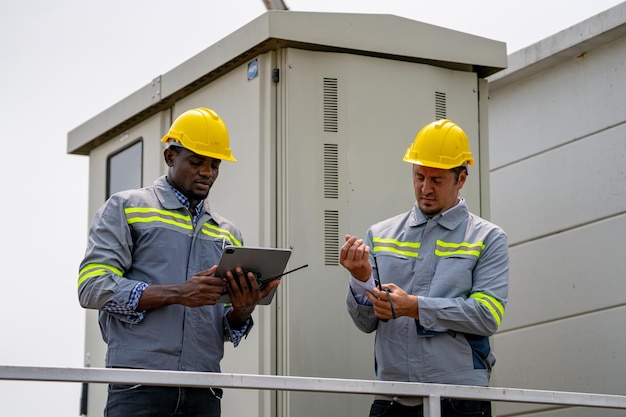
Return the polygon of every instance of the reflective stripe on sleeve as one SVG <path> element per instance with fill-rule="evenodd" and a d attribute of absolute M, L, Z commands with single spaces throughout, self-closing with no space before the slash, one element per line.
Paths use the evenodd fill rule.
<path fill-rule="evenodd" d="M 472 298 L 482 305 L 488 308 L 491 313 L 496 321 L 498 327 L 500 326 L 504 313 L 504 306 L 497 300 L 493 297 L 485 293 L 477 292 L 470 295 L 470 298 Z"/>
<path fill-rule="evenodd" d="M 95 276 L 99 276 L 111 272 L 121 277 L 123 275 L 122 271 L 115 267 L 109 265 L 101 264 L 88 264 L 79 271 L 78 286 L 79 286 L 86 280 Z"/>

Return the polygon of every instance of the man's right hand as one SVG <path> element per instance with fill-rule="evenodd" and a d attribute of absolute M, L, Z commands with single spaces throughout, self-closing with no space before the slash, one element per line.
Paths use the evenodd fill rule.
<path fill-rule="evenodd" d="M 366 245 L 362 239 L 357 239 L 355 236 L 347 235 L 345 237 L 345 242 L 340 251 L 339 261 L 342 266 L 349 271 L 353 277 L 361 281 L 366 281 L 372 276 L 372 267 L 369 258 L 370 248 Z"/>
<path fill-rule="evenodd" d="M 138 303 L 137 310 L 148 310 L 162 307 L 174 304 L 179 304 L 190 307 L 197 307 L 207 305 L 215 305 L 225 290 L 225 282 L 221 277 L 212 277 L 218 266 L 214 266 L 207 270 L 199 272 L 184 282 L 179 284 L 161 285 L 148 285 L 144 291 Z"/>
<path fill-rule="evenodd" d="M 226 290 L 226 282 L 220 277 L 216 277 L 212 276 L 215 272 L 218 266 L 214 266 L 207 270 L 199 272 L 181 284 L 181 302 L 178 303 L 190 307 L 195 307 L 207 305 L 214 305 L 221 296 Z"/>

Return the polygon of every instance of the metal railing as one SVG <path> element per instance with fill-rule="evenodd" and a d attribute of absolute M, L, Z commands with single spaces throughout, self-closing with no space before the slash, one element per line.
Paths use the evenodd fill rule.
<path fill-rule="evenodd" d="M 491 387 L 481 387 L 454 385 L 365 380 L 241 374 L 140 370 L 97 368 L 64 368 L 44 367 L 0 366 L 0 380 L 64 382 L 140 384 L 168 386 L 209 387 L 285 391 L 299 391 L 356 394 L 381 394 L 395 396 L 422 396 L 424 400 L 424 417 L 441 417 L 440 402 L 441 398 L 469 399 L 508 402 L 549 404 L 565 406 L 576 406 L 626 410 L 626 396 L 618 395 Z"/>

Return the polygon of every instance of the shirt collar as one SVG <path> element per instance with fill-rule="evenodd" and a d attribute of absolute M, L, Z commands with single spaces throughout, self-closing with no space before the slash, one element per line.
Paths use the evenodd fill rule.
<path fill-rule="evenodd" d="M 174 194 L 183 206 L 189 210 L 192 215 L 193 221 L 195 223 L 201 211 L 202 205 L 203 207 L 204 200 L 200 200 L 196 206 L 192 210 L 189 199 L 177 189 L 168 181 L 168 185 L 169 184 Z"/>

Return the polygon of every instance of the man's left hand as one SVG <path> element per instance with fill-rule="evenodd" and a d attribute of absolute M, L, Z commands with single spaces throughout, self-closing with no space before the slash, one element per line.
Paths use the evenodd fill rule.
<path fill-rule="evenodd" d="M 229 295 L 233 309 L 232 313 L 236 315 L 236 323 L 230 323 L 235 325 L 244 323 L 250 317 L 258 303 L 269 294 L 271 290 L 281 284 L 279 279 L 267 283 L 262 290 L 252 272 L 245 274 L 241 268 L 237 267 L 234 271 L 227 271 L 224 278 L 227 291 Z"/>
<path fill-rule="evenodd" d="M 392 283 L 382 284 L 383 292 L 376 288 L 366 294 L 368 298 L 373 305 L 376 316 L 380 319 L 391 319 L 403 316 L 408 316 L 417 319 L 419 318 L 418 311 L 418 303 L 417 296 L 406 293 L 403 289 Z"/>

